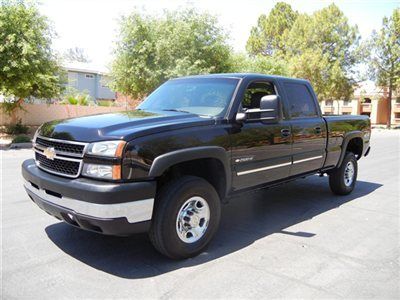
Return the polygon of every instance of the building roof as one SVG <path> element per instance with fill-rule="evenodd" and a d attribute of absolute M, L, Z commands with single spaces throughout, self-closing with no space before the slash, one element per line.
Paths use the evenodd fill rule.
<path fill-rule="evenodd" d="M 91 63 L 75 62 L 63 62 L 62 67 L 69 71 L 72 71 L 86 73 L 90 73 L 103 75 L 109 73 L 109 70 L 104 66 Z"/>

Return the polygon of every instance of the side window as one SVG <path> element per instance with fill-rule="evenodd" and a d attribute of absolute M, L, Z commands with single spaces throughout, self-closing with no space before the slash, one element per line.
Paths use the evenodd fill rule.
<path fill-rule="evenodd" d="M 244 99 L 243 97 L 242 103 L 242 107 L 245 109 L 259 109 L 260 107 L 261 98 L 267 95 L 272 95 L 276 94 L 275 91 L 273 84 L 268 82 L 252 82 L 248 87 L 245 92 Z"/>
<path fill-rule="evenodd" d="M 317 109 L 315 105 L 314 100 L 311 94 L 306 85 L 295 83 L 284 83 L 285 88 L 288 98 L 290 105 L 290 114 L 292 118 L 296 118 L 313 117 L 318 116 Z"/>

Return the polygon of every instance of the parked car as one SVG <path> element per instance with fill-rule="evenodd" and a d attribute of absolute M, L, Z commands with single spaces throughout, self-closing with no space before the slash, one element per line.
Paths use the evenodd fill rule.
<path fill-rule="evenodd" d="M 39 128 L 34 138 L 35 159 L 26 160 L 21 167 L 26 190 L 31 199 L 44 211 L 69 224 L 83 229 L 105 234 L 125 236 L 140 232 L 148 231 L 152 242 L 157 250 L 170 258 L 179 259 L 195 256 L 203 251 L 216 233 L 220 219 L 221 202 L 226 202 L 231 196 L 244 191 L 273 186 L 302 177 L 317 174 L 328 174 L 330 187 L 334 194 L 343 195 L 351 193 L 356 185 L 358 160 L 370 151 L 370 122 L 368 116 L 322 116 L 315 94 L 309 81 L 257 74 L 217 74 L 179 78 L 167 81 L 157 89 L 134 111 L 99 115 L 49 122 Z"/>

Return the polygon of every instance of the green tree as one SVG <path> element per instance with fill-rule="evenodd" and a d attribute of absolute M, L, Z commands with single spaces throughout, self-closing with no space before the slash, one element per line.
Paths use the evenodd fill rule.
<path fill-rule="evenodd" d="M 253 27 L 251 30 L 250 36 L 247 42 L 246 49 L 252 55 L 262 54 L 262 55 L 285 54 L 286 50 L 286 37 L 297 18 L 298 14 L 289 4 L 279 1 L 267 16 L 263 14 L 258 18 L 257 26 Z"/>
<path fill-rule="evenodd" d="M 286 63 L 284 60 L 260 55 L 250 57 L 245 54 L 241 53 L 233 53 L 231 56 L 231 72 L 243 72 L 258 73 L 274 75 L 289 76 L 289 71 Z"/>
<path fill-rule="evenodd" d="M 376 80 L 376 83 L 381 86 L 388 88 L 388 118 L 387 125 L 389 129 L 391 125 L 391 104 L 393 91 L 400 87 L 400 8 L 394 10 L 392 16 L 389 18 L 385 17 L 383 20 L 383 25 L 379 32 L 373 32 L 371 39 L 369 42 L 370 48 L 370 64 L 371 77 Z"/>
<path fill-rule="evenodd" d="M 192 9 L 179 12 L 165 12 L 163 17 L 150 16 L 134 12 L 121 20 L 119 39 L 116 45 L 115 53 L 116 57 L 112 65 L 112 79 L 111 86 L 116 90 L 136 98 L 145 96 L 159 85 L 170 78 L 186 75 L 196 74 L 226 72 L 230 70 L 230 48 L 226 41 L 226 36 L 222 29 L 218 26 L 216 18 L 206 13 L 198 13 Z"/>
<path fill-rule="evenodd" d="M 347 18 L 336 5 L 332 4 L 327 7 L 310 15 L 300 15 L 296 20 L 292 28 L 287 36 L 287 50 L 286 57 L 291 67 L 291 75 L 295 77 L 301 77 L 310 80 L 316 89 L 318 96 L 320 100 L 331 99 L 348 99 L 352 94 L 355 81 L 355 67 L 361 58 L 358 54 L 359 44 L 360 37 L 356 26 L 349 26 Z"/>
<path fill-rule="evenodd" d="M 355 67 L 360 60 L 359 39 L 358 28 L 348 25 L 348 20 L 336 5 L 332 4 L 310 15 L 306 14 L 299 14 L 286 3 L 277 3 L 268 16 L 261 15 L 258 22 L 258 26 L 252 29 L 247 45 L 247 50 L 250 55 L 261 55 L 285 61 L 290 76 L 304 78 L 310 80 L 314 87 L 320 100 L 329 99 L 346 99 L 350 97 L 353 91 L 353 85 L 355 81 Z"/>
<path fill-rule="evenodd" d="M 61 79 L 61 71 L 53 54 L 51 48 L 51 41 L 53 34 L 49 26 L 46 18 L 40 14 L 37 8 L 32 4 L 25 4 L 24 1 L 0 1 L 0 93 L 11 98 L 10 102 L 4 105 L 8 110 L 12 118 L 12 122 L 16 122 L 15 112 L 20 106 L 24 99 L 31 96 L 39 98 L 50 98 L 59 95 L 62 90 Z"/>

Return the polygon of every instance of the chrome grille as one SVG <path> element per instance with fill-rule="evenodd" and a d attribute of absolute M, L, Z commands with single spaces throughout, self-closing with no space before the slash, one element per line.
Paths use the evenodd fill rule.
<path fill-rule="evenodd" d="M 38 167 L 48 172 L 66 177 L 75 178 L 79 176 L 82 168 L 82 159 L 86 149 L 87 143 L 76 142 L 64 140 L 59 140 L 38 136 L 34 142 L 35 160 Z M 46 151 L 50 149 L 55 153 L 53 157 L 46 156 Z"/>
<path fill-rule="evenodd" d="M 38 146 L 42 146 L 46 148 L 48 147 L 52 147 L 56 150 L 63 153 L 82 156 L 85 146 L 84 144 L 72 144 L 61 142 L 57 142 L 53 140 L 49 140 L 38 137 L 37 136 L 36 143 Z"/>
<path fill-rule="evenodd" d="M 38 163 L 40 167 L 51 172 L 55 172 L 58 174 L 62 174 L 75 177 L 79 172 L 80 168 L 80 162 L 78 161 L 72 161 L 61 159 L 56 158 L 52 160 L 47 158 L 46 157 L 46 156 L 36 152 L 35 155 L 36 162 Z"/>

